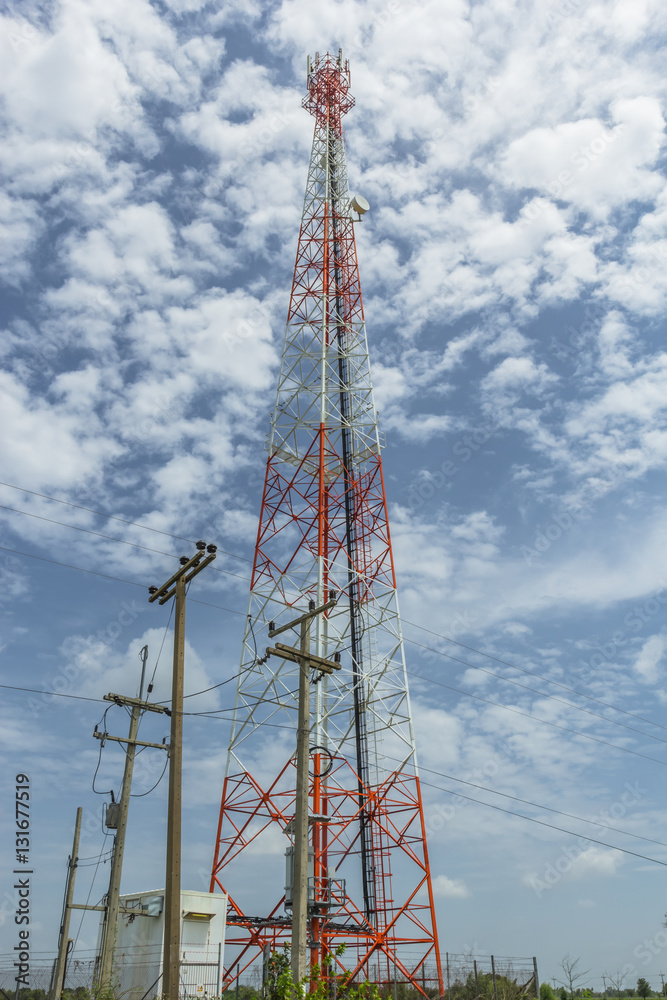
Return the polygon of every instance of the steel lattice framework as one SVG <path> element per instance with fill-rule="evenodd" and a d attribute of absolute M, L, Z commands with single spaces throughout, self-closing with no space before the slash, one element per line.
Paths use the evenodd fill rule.
<path fill-rule="evenodd" d="M 258 658 L 256 640 L 268 623 L 290 621 L 313 600 L 321 606 L 332 589 L 340 595 L 338 606 L 313 621 L 313 652 L 328 658 L 341 653 L 341 671 L 312 680 L 310 801 L 313 867 L 309 881 L 309 933 L 312 965 L 345 941 L 344 964 L 357 977 L 382 982 L 407 979 L 424 992 L 429 985 L 443 992 L 432 889 L 409 701 L 395 579 L 347 173 L 342 116 L 353 107 L 348 66 L 340 54 L 308 61 L 308 92 L 302 104 L 316 118 L 277 395 L 268 444 L 268 458 L 252 576 L 249 607 L 222 798 L 211 885 L 227 889 L 240 854 L 278 837 L 289 848 L 295 797 L 294 736 L 296 729 L 299 666 L 288 660 Z M 250 915 L 240 892 L 231 892 L 224 989 L 266 949 L 290 940 L 291 926 L 277 858 L 275 886 L 266 887 L 273 900 L 263 917 Z"/>

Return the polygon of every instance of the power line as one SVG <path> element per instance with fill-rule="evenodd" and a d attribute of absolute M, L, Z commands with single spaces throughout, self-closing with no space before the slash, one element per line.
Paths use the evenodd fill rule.
<path fill-rule="evenodd" d="M 472 647 L 452 638 L 436 632 L 422 625 L 402 619 L 403 624 L 412 626 L 437 637 L 514 669 L 535 677 L 546 683 L 552 684 L 565 690 L 615 711 L 663 729 L 667 730 L 667 726 L 634 714 L 616 706 L 557 681 L 525 668 L 504 660 L 494 655 Z M 510 680 L 502 675 L 495 674 L 490 671 L 486 671 L 497 678 Z M 473 668 L 483 670 L 483 668 L 470 664 Z M 544 697 L 553 697 L 545 694 Z"/>
<path fill-rule="evenodd" d="M 411 671 L 407 672 L 412 675 L 467 697 L 475 699 L 551 727 L 555 728 L 573 735 L 582 737 L 620 751 L 663 765 L 667 762 L 609 742 L 550 722 L 471 693 L 461 690 Z M 0 688 L 36 694 L 102 703 L 103 699 L 89 697 L 4 684 L 0 684 Z M 200 713 L 196 712 L 183 713 L 184 715 L 217 718 L 221 721 L 230 722 L 220 717 L 222 713 L 234 711 L 229 708 Z M 235 675 L 226 680 L 201 691 L 190 694 L 184 697 L 193 697 L 225 685 L 236 679 Z M 289 728 L 291 727 L 273 725 L 274 728 Z"/>
<path fill-rule="evenodd" d="M 0 551 L 5 551 L 13 554 L 46 562 L 47 563 L 82 572 L 92 575 L 148 590 L 145 584 L 133 581 L 77 566 L 34 554 L 25 552 L 4 546 L 0 546 Z M 228 613 L 245 617 L 244 613 L 239 611 L 196 599 L 190 598 L 191 602 L 220 610 Z"/>
<path fill-rule="evenodd" d="M 403 624 L 413 627 L 433 635 L 446 641 L 454 644 L 516 670 L 535 677 L 545 683 L 551 684 L 569 692 L 617 712 L 659 728 L 667 730 L 667 726 L 661 724 L 627 711 L 593 696 L 580 691 L 562 683 L 520 666 L 466 644 L 414 622 L 403 619 Z M 78 509 L 81 509 L 99 516 L 119 521 L 139 528 L 168 536 L 179 540 L 194 541 L 160 529 L 156 529 L 146 525 L 113 515 L 98 511 L 80 504 L 77 504 L 34 491 L 3 482 L 0 482 L 0 486 L 5 486 L 12 489 L 33 495 Z M 488 670 L 476 664 L 470 664 L 461 660 L 457 661 L 455 657 L 448 657 L 451 659 L 464 664 L 474 669 L 479 669 L 498 679 L 519 685 L 516 681 Z M 117 541 L 155 552 L 160 552 L 160 550 L 151 549 L 147 546 L 143 546 L 96 532 L 89 532 L 108 539 Z M 218 551 L 222 552 L 227 555 L 240 561 L 251 562 L 247 557 L 242 557 L 234 553 L 219 548 Z M 531 688 L 525 688 L 546 698 L 551 698 L 556 701 L 560 701 L 545 692 L 539 692 Z M 213 568 L 218 572 L 224 572 L 237 578 L 247 581 L 249 579 L 215 567 Z M 14 508 L 7 507 L 3 508 L 0 505 L 0 509 L 14 510 L 19 513 L 23 513 L 35 517 L 41 517 L 24 511 L 19 511 Z M 86 531 L 90 530 L 71 525 L 64 524 L 64 522 L 54 521 L 56 523 L 79 530 Z M 605 716 L 597 716 L 612 724 L 623 725 L 615 720 L 606 718 Z M 589 711 L 579 706 L 566 702 L 561 702 L 582 711 Z M 652 738 L 647 733 L 640 733 L 648 738 Z M 69 564 L 59 563 L 55 563 L 61 565 L 66 566 Z M 159 553 L 166 555 L 173 555 L 169 553 Z M 89 570 L 81 570 L 85 572 L 94 572 Z M 52 520 L 47 518 L 40 518 L 44 520 Z M 231 612 L 233 613 L 240 614 L 240 612 Z M 441 653 L 446 657 L 448 654 Z M 215 605 L 209 605 L 213 607 L 218 607 Z M 97 574 L 103 577 L 104 574 Z M 5 551 L 13 551 L 11 550 L 5 549 Z M 27 555 L 26 553 L 16 553 Z M 405 641 L 415 641 L 409 639 Z M 429 649 L 430 647 L 423 647 Z"/>
<path fill-rule="evenodd" d="M 173 538 L 179 540 L 187 541 L 191 544 L 196 544 L 196 540 L 177 535 L 163 530 L 154 528 L 128 519 L 95 510 L 80 504 L 75 503 L 57 498 L 35 491 L 30 490 L 11 484 L 0 482 L 0 486 L 4 486 L 12 489 L 75 508 L 80 509 L 99 516 L 119 521 L 126 524 L 137 527 Z M 237 559 L 247 562 L 251 562 L 251 560 L 237 555 L 222 549 L 218 547 L 218 551 Z"/>
<path fill-rule="evenodd" d="M 661 724 L 629 712 L 586 693 L 580 691 L 562 683 L 520 666 L 466 644 L 414 622 L 402 619 L 403 624 L 413 627 L 485 657 L 539 679 L 546 683 L 551 684 L 576 695 L 633 718 L 639 721 L 643 721 L 654 726 L 667 730 L 667 726 Z M 188 541 L 194 544 L 194 540 L 179 536 L 169 532 L 113 515 L 98 511 L 80 504 L 67 501 L 11 484 L 0 482 L 0 486 L 4 486 L 12 489 L 89 512 L 102 517 L 117 520 L 123 523 L 170 537 L 175 539 Z M 252 560 L 220 548 L 217 550 L 233 558 L 250 563 Z M 492 676 L 513 683 L 509 678 L 487 671 Z M 129 544 L 134 544 L 121 539 L 114 539 L 110 536 L 102 535 L 103 537 Z M 474 668 L 484 670 L 477 665 L 467 664 Z M 543 697 L 551 698 L 552 696 L 545 693 L 541 693 Z M 78 528 L 78 526 L 64 525 L 69 527 Z M 39 515 L 28 514 L 37 518 Z M 12 510 L 16 509 L 7 507 L 5 509 Z M 20 513 L 29 513 L 22 511 L 16 511 Z M 615 720 L 605 720 L 613 723 Z M 249 578 L 237 577 L 245 580 Z M 53 523 L 64 524 L 57 521 Z M 143 546 L 136 546 L 142 548 L 148 548 Z M 218 573 L 222 571 L 215 568 Z M 152 550 L 148 550 L 158 552 L 160 550 Z M 166 555 L 170 553 L 161 553 Z"/>
<path fill-rule="evenodd" d="M 225 680 L 200 691 L 189 694 L 184 696 L 184 698 L 190 698 L 216 689 L 222 687 L 235 680 L 237 680 L 237 675 L 233 675 Z"/>
<path fill-rule="evenodd" d="M 420 764 L 419 772 L 425 771 L 456 782 L 536 808 L 594 825 L 609 829 L 609 826 L 596 820 L 573 814 L 500 791 L 426 767 Z M 660 846 L 667 847 L 667 843 L 659 841 L 620 829 L 614 827 L 614 832 Z M 387 757 L 397 762 L 398 758 Z"/>
<path fill-rule="evenodd" d="M 167 754 L 166 757 L 164 767 L 157 781 L 148 791 L 141 793 L 130 793 L 130 797 L 144 797 L 148 795 L 157 788 L 165 774 L 169 761 L 169 757 Z"/>
<path fill-rule="evenodd" d="M 431 783 L 422 781 L 421 783 L 448 794 L 457 795 L 468 800 L 476 803 L 538 824 L 544 826 L 566 833 L 609 848 L 630 855 L 659 864 L 667 866 L 667 862 L 663 862 L 601 841 L 545 822 L 533 817 L 529 817 L 513 811 L 504 809 L 493 804 L 485 802 L 457 791 L 436 786 Z M 529 805 L 535 808 L 541 809 L 576 819 L 580 821 L 603 826 L 595 821 L 546 806 L 486 787 L 447 774 L 427 767 L 420 766 L 420 770 L 464 784 L 504 797 Z M 223 711 L 232 711 L 230 710 L 218 710 L 218 712 L 190 712 L 182 714 L 192 717 L 210 718 L 223 722 L 229 723 L 231 720 L 221 718 L 219 713 Z M 661 846 L 667 846 L 662 842 L 631 833 L 627 831 L 620 830 L 616 832 L 652 843 Z M 0 685 L 0 687 L 25 692 L 42 694 L 49 692 L 44 692 L 34 689 L 5 685 Z M 102 701 L 102 699 L 86 698 L 80 696 L 62 693 L 56 696 L 80 700 L 95 701 Z M 272 728 L 278 728 L 286 730 L 291 730 L 294 728 L 283 724 L 263 722 L 262 724 Z M 216 687 L 221 687 L 235 678 L 228 678 L 227 680 L 204 691 L 197 692 L 192 695 L 201 694 Z M 157 783 L 147 792 L 141 794 L 145 795 L 154 789 L 161 780 L 162 775 Z M 653 760 L 659 763 L 666 763 L 653 758 L 647 757 L 646 759 Z M 613 747 L 616 749 L 626 749 L 610 744 L 605 744 Z M 546 721 L 537 719 L 536 721 Z M 396 759 L 394 758 L 388 757 L 388 759 Z M 578 733 L 577 735 L 586 735 Z"/>
<path fill-rule="evenodd" d="M 0 505 L 0 509 L 13 512 L 78 531 L 90 534 L 104 539 L 113 541 L 160 555 L 178 559 L 177 555 L 114 536 L 108 535 L 91 529 L 50 518 L 4 505 Z M 231 576 L 249 583 L 250 579 L 223 568 L 214 568 L 216 572 Z"/>
<path fill-rule="evenodd" d="M 591 710 L 540 691 L 512 679 L 503 677 L 487 669 L 455 657 L 450 654 L 410 639 L 406 637 L 405 641 L 453 661 L 474 669 L 478 669 L 496 678 L 501 679 L 522 689 L 529 691 L 547 699 L 593 716 L 610 724 L 615 725 L 656 741 L 667 744 L 667 740 L 652 734 L 645 733 L 617 720 L 611 719 Z"/>
<path fill-rule="evenodd" d="M 583 834 L 577 833 L 536 818 L 527 816 L 511 810 L 468 796 L 463 793 L 427 782 L 422 781 L 421 783 L 444 793 L 460 797 L 500 812 L 520 818 L 525 820 L 590 842 L 631 856 L 667 867 L 667 861 L 661 861 L 615 845 L 610 844 Z M 430 772 L 436 774 L 440 772 Z"/>
<path fill-rule="evenodd" d="M 421 784 L 452 795 L 460 797 L 485 807 L 546 827 L 631 856 L 667 867 L 667 861 L 663 861 L 637 853 L 625 848 L 610 844 L 584 834 L 574 832 L 539 819 L 522 814 L 484 801 L 455 790 L 445 788 L 426 781 L 421 780 Z M 184 713 L 184 714 L 226 721 L 211 713 Z M 289 726 L 262 722 L 263 726 L 267 725 L 276 728 L 294 730 Z M 420 766 L 420 769 L 442 777 L 449 777 L 443 773 Z M 550 809 L 535 803 L 527 803 L 537 808 Z M 573 817 L 585 822 L 592 822 L 582 817 Z M 397 758 L 388 757 L 387 759 L 398 760 Z M 657 841 L 650 841 L 657 844 L 662 845 Z M 485 789 L 489 791 L 493 793 L 493 789 Z M 627 834 L 632 837 L 639 835 Z M 452 780 L 461 781 L 455 778 Z M 528 801 L 519 799 L 518 801 Z"/>
<path fill-rule="evenodd" d="M 81 696 L 52 691 L 43 690 L 4 684 L 0 684 L 0 688 L 43 695 L 81 700 L 103 703 L 103 699 L 90 697 Z"/>
<path fill-rule="evenodd" d="M 409 674 L 463 696 L 478 700 L 537 722 L 609 747 L 644 759 L 664 765 L 665 761 L 601 739 L 548 721 L 472 693 L 454 687 L 409 670 Z M 10 685 L 0 684 L 0 688 L 21 691 L 29 693 L 97 702 L 102 702 L 102 699 L 61 693 Z M 73 569 L 143 588 L 142 584 L 113 577 L 67 564 L 55 563 Z M 242 613 L 216 605 L 190 598 L 191 601 L 229 613 L 242 615 Z M 9 551 L 51 563 L 56 561 L 10 549 L 0 546 L 0 550 Z M 185 697 L 193 697 L 231 682 L 236 677 L 231 677 L 217 685 L 199 692 L 193 693 Z M 432 649 L 438 655 L 449 656 L 441 651 Z M 194 715 L 202 715 L 210 713 L 183 713 Z M 413 640 L 407 639 L 417 645 L 422 645 Z M 223 709 L 218 711 L 231 711 L 231 709 Z M 424 646 L 427 650 L 432 648 Z"/>
<path fill-rule="evenodd" d="M 667 764 L 667 762 L 615 744 L 609 742 L 582 732 L 570 729 L 547 720 L 541 719 L 530 714 L 483 697 L 454 687 L 412 671 L 406 671 L 412 676 L 418 677 L 428 682 L 452 691 L 456 693 L 482 702 L 557 729 L 613 748 L 663 765 Z"/>
<path fill-rule="evenodd" d="M 523 712 L 513 709 L 498 702 L 494 702 L 483 698 L 470 692 L 464 691 L 445 684 L 434 679 L 425 677 L 413 671 L 409 671 L 410 674 L 464 696 L 472 698 L 514 713 L 571 734 L 582 737 L 587 739 L 633 755 L 648 760 L 659 763 L 664 764 L 665 762 L 634 750 L 625 747 L 621 747 L 617 745 L 593 736 L 573 730 Z M 49 563 L 100 577 L 106 579 L 138 587 L 145 589 L 145 585 L 132 581 L 127 580 L 110 575 L 54 560 L 33 554 L 24 552 L 6 547 L 0 545 L 0 550 L 9 552 L 13 554 L 35 559 Z M 425 645 L 406 637 L 406 641 L 448 659 L 456 661 L 475 669 L 484 669 L 454 657 L 440 650 Z M 220 610 L 227 613 L 243 616 L 243 613 L 239 611 L 196 599 L 190 598 L 194 603 Z M 598 716 L 611 725 L 618 725 L 623 728 L 630 729 L 649 739 L 654 739 L 660 742 L 666 742 L 658 737 L 633 729 L 613 719 L 607 719 L 603 716 Z M 579 707 L 555 698 L 550 695 L 535 691 L 535 689 L 528 689 L 548 699 L 550 699 L 577 709 Z M 657 726 L 660 728 L 667 728 L 658 724 L 634 715 L 633 717 Z M 37 691 L 34 693 L 43 694 L 51 694 L 58 695 L 58 692 L 51 692 Z M 510 679 L 501 677 L 500 679 L 506 680 L 519 686 L 525 687 Z M 490 671 L 485 671 L 495 677 L 500 676 Z M 433 634 L 440 635 L 428 629 L 423 629 Z M 485 654 L 480 651 L 474 650 L 482 655 L 491 655 Z M 612 709 L 616 710 L 614 706 L 608 705 Z M 100 700 L 98 699 L 83 699 L 86 700 Z M 461 642 L 456 644 L 464 646 Z M 447 640 L 449 641 L 456 642 L 456 640 Z M 447 637 L 442 636 L 442 638 L 447 639 Z M 598 699 L 592 699 L 591 700 L 598 701 Z M 633 713 L 624 713 L 630 715 Z M 421 626 L 415 626 L 421 628 Z"/>
<path fill-rule="evenodd" d="M 168 619 L 167 623 L 165 627 L 160 647 L 149 685 L 148 687 L 149 694 L 152 690 L 156 674 L 166 638 L 173 614 L 174 605 L 171 601 Z"/>

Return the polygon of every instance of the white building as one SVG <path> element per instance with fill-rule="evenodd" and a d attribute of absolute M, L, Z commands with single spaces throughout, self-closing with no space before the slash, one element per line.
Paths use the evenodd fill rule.
<path fill-rule="evenodd" d="M 125 1000 L 150 1000 L 161 995 L 161 981 L 164 928 L 164 889 L 122 895 L 119 900 L 124 911 L 119 914 L 113 969 L 114 978 Z M 210 998 L 219 996 L 223 968 L 227 899 L 225 894 L 181 890 L 181 987 L 179 993 L 183 999 L 197 996 Z"/>

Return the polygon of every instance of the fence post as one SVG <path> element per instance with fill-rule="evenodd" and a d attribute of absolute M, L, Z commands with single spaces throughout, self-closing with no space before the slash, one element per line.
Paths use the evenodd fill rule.
<path fill-rule="evenodd" d="M 222 972 L 222 942 L 218 942 L 218 961 L 217 966 L 216 989 L 216 996 L 220 997 L 221 992 Z"/>
<path fill-rule="evenodd" d="M 493 982 L 494 996 L 494 1000 L 498 1000 L 497 993 L 497 988 L 495 966 L 494 957 L 495 956 L 491 955 L 491 961 Z"/>

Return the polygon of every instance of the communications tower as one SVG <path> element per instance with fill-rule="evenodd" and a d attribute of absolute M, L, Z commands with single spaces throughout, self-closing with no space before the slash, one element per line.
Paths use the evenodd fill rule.
<path fill-rule="evenodd" d="M 339 55 L 308 58 L 306 109 L 316 118 L 277 393 L 268 442 L 268 456 L 250 590 L 250 596 L 210 886 L 230 893 L 223 990 L 257 959 L 291 940 L 290 860 L 293 843 L 296 788 L 295 751 L 299 666 L 290 660 L 263 656 L 269 622 L 279 627 L 337 592 L 338 604 L 312 621 L 312 653 L 341 662 L 339 672 L 311 676 L 309 823 L 308 942 L 311 966 L 345 942 L 346 953 L 333 959 L 339 971 L 350 968 L 355 978 L 386 984 L 404 980 L 423 992 L 443 989 L 432 886 L 408 692 L 394 569 L 356 251 L 353 219 L 369 207 L 363 198 L 349 197 L 342 118 L 354 106 L 348 62 Z M 275 871 L 263 887 L 263 911 L 257 914 L 257 886 L 252 884 L 252 859 L 265 852 L 275 861 Z"/>

